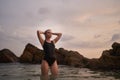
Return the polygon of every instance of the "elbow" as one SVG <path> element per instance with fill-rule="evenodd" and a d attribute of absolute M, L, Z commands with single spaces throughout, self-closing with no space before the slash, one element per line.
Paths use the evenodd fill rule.
<path fill-rule="evenodd" d="M 37 34 L 39 34 L 39 30 L 37 30 Z"/>
<path fill-rule="evenodd" d="M 40 30 L 37 30 L 37 34 L 39 31 Z"/>
<path fill-rule="evenodd" d="M 37 37 L 39 35 L 39 31 L 37 29 Z"/>
<path fill-rule="evenodd" d="M 62 36 L 62 33 L 59 34 Z"/>
<path fill-rule="evenodd" d="M 62 33 L 59 33 L 60 38 L 62 35 Z"/>

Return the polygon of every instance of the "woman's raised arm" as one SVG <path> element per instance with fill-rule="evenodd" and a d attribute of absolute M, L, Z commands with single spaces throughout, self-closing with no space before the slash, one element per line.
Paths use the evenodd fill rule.
<path fill-rule="evenodd" d="M 55 43 L 61 38 L 62 34 L 63 33 L 53 33 L 51 34 L 58 36 L 53 40 L 54 42 Z"/>
<path fill-rule="evenodd" d="M 43 47 L 44 41 L 44 40 L 41 35 L 42 34 L 43 34 L 45 33 L 39 30 L 37 30 L 37 35 L 40 42 Z"/>

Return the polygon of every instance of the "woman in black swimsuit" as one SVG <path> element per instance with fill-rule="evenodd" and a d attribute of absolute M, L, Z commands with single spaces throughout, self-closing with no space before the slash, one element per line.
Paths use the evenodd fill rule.
<path fill-rule="evenodd" d="M 60 38 L 62 34 L 60 33 L 51 33 L 53 32 L 49 29 L 44 32 L 37 30 L 37 35 L 40 42 L 44 50 L 45 54 L 41 64 L 41 70 L 42 76 L 47 77 L 48 76 L 48 72 L 49 68 L 50 67 L 53 78 L 54 76 L 55 78 L 58 74 L 58 67 L 55 54 L 55 45 L 54 45 Z M 52 35 L 56 35 L 57 37 L 55 39 L 51 40 Z M 41 34 L 44 34 L 45 36 L 45 41 L 42 37 Z"/>

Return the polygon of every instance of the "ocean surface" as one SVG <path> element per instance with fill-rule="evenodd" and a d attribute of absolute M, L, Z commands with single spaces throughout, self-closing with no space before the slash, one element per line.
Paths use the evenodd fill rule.
<path fill-rule="evenodd" d="M 76 68 L 68 66 L 63 65 L 59 65 L 59 74 L 58 78 L 54 79 L 57 80 L 120 80 L 120 71 L 93 71 L 89 69 L 85 68 Z M 40 80 L 41 75 L 40 64 L 29 64 L 13 63 L 0 63 L 0 80 Z M 49 75 L 51 74 L 49 71 Z"/>

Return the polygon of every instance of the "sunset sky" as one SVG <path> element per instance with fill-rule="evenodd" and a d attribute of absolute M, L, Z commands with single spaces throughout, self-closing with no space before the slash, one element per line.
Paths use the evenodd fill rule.
<path fill-rule="evenodd" d="M 56 48 L 58 48 L 62 47 L 69 50 L 77 50 L 78 52 L 86 57 L 91 58 L 97 58 L 101 55 L 103 50 L 108 49 L 110 49 L 113 42 L 120 42 L 120 0 L 0 0 L 0 50 L 4 48 L 7 48 L 14 52 L 17 56 L 21 55 L 27 43 L 30 43 L 36 46 L 41 49 L 42 48 L 38 40 L 36 33 L 37 30 L 41 30 L 44 31 L 47 29 L 52 29 L 53 32 L 60 32 L 63 34 L 61 40 L 56 44 Z"/>

